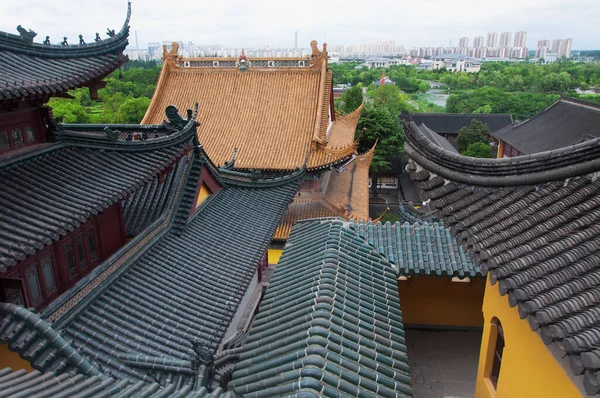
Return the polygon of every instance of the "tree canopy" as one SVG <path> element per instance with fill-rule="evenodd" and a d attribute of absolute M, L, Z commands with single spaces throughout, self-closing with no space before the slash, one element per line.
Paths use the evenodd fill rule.
<path fill-rule="evenodd" d="M 361 86 L 354 86 L 343 93 L 340 98 L 342 104 L 340 109 L 342 114 L 348 114 L 352 112 L 358 108 L 362 104 L 363 100 L 363 91 Z"/>
<path fill-rule="evenodd" d="M 467 154 L 464 152 L 468 151 L 471 146 L 476 143 L 482 143 L 488 146 L 489 150 L 490 139 L 488 138 L 490 131 L 488 126 L 484 123 L 473 118 L 469 126 L 462 127 L 459 133 L 457 139 L 457 143 L 458 149 L 461 154 Z M 467 156 L 473 156 L 472 154 Z M 476 148 L 472 148 L 473 150 Z"/>

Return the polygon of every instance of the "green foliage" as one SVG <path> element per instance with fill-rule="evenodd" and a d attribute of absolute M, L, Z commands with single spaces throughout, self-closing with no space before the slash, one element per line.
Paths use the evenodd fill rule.
<path fill-rule="evenodd" d="M 386 108 L 397 117 L 404 111 L 414 111 L 416 110 L 415 106 L 411 104 L 411 98 L 406 94 L 401 92 L 397 86 L 391 85 L 381 85 L 376 88 L 371 88 L 367 93 L 370 99 L 372 100 L 375 107 L 384 107 Z"/>
<path fill-rule="evenodd" d="M 459 152 L 464 155 L 471 145 L 479 142 L 483 143 L 489 147 L 490 141 L 488 137 L 490 132 L 489 127 L 484 123 L 480 121 L 473 119 L 469 125 L 462 128 L 459 132 L 457 139 L 457 143 Z"/>
<path fill-rule="evenodd" d="M 362 88 L 358 86 L 355 86 L 345 91 L 340 97 L 341 103 L 341 110 L 342 114 L 348 114 L 352 112 L 358 108 L 362 104 L 363 100 L 363 93 Z"/>
<path fill-rule="evenodd" d="M 391 110 L 388 106 L 382 105 L 377 106 L 370 102 L 364 108 L 358 123 L 357 134 L 365 128 L 365 132 L 359 144 L 359 151 L 364 152 L 372 148 L 375 143 L 378 142 L 371 165 L 371 172 L 376 173 L 383 172 L 389 170 L 391 166 L 389 159 L 401 152 L 403 148 L 404 138 L 404 133 L 397 114 Z"/>
<path fill-rule="evenodd" d="M 446 105 L 446 111 L 450 113 L 508 113 L 512 114 L 515 120 L 523 120 L 541 111 L 553 103 L 560 97 L 555 94 L 533 93 L 508 93 L 492 87 L 484 87 L 468 93 L 451 94 Z"/>
<path fill-rule="evenodd" d="M 88 88 L 80 88 L 69 92 L 75 99 L 53 98 L 49 102 L 55 116 L 61 117 L 64 123 L 139 123 L 143 117 L 152 97 L 161 68 L 154 62 L 148 62 L 130 61 L 124 71 L 119 70 L 114 72 L 105 79 L 106 87 L 98 91 L 98 101 L 92 101 Z"/>
<path fill-rule="evenodd" d="M 490 158 L 492 157 L 490 145 L 483 142 L 476 142 L 471 144 L 470 144 L 464 152 L 462 152 L 462 155 L 467 156 L 479 158 Z"/>
<path fill-rule="evenodd" d="M 123 104 L 119 106 L 119 115 L 120 123 L 124 123 L 139 124 L 143 118 L 148 107 L 150 103 L 150 99 L 146 97 L 141 97 L 137 98 L 130 98 L 126 100 Z"/>

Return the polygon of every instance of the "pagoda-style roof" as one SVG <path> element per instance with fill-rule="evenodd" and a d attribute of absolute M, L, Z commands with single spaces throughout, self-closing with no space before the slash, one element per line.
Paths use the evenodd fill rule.
<path fill-rule="evenodd" d="M 348 228 L 342 219 L 301 220 L 293 229 L 282 256 L 272 278 L 228 386 L 233 391 L 244 396 L 319 396 L 323 397 L 362 396 L 409 397 L 412 393 L 404 332 L 396 282 L 396 271 L 389 262 Z"/>
<path fill-rule="evenodd" d="M 152 126 L 151 134 L 143 136 L 149 126 L 132 126 L 127 130 L 118 125 L 103 125 L 100 133 L 78 131 L 76 126 L 58 125 L 54 127 L 58 142 L 45 144 L 33 150 L 4 158 L 0 161 L 0 184 L 3 188 L 0 196 L 0 272 L 58 240 L 84 223 L 93 215 L 98 214 L 118 201 L 125 200 L 140 190 L 183 155 L 190 146 L 196 127 L 193 114 L 189 114 L 187 120 L 178 115 L 176 108 L 172 107 L 167 112 L 173 123 L 161 126 Z M 158 200 L 155 206 L 160 207 Z"/>
<path fill-rule="evenodd" d="M 545 152 L 505 159 L 476 159 L 451 153 L 431 142 L 415 123 L 407 123 L 405 150 L 411 159 L 412 176 L 421 187 L 430 207 L 436 210 L 457 240 L 468 252 L 493 284 L 498 286 L 501 295 L 508 295 L 509 304 L 518 308 L 520 316 L 528 321 L 532 330 L 537 331 L 545 344 L 558 346 L 567 355 L 573 375 L 583 375 L 583 389 L 590 395 L 600 393 L 600 357 L 597 350 L 600 345 L 600 317 L 596 309 L 600 306 L 598 267 L 600 260 L 600 179 L 600 138 Z M 563 103 L 554 106 L 579 107 Z M 579 125 L 587 125 L 588 121 L 582 120 Z M 562 364 L 562 354 L 556 359 Z"/>
<path fill-rule="evenodd" d="M 129 2 L 125 23 L 119 32 L 109 31 L 107 39 L 89 38 L 89 43 L 67 44 L 56 45 L 48 43 L 33 43 L 35 32 L 25 30 L 19 25 L 20 36 L 0 31 L 0 103 L 13 102 L 35 99 L 46 101 L 53 96 L 59 96 L 76 87 L 89 87 L 95 90 L 104 86 L 101 80 L 129 59 L 122 53 L 128 44 L 129 26 L 131 7 Z"/>
<path fill-rule="evenodd" d="M 600 137 L 600 105 L 570 98 L 562 98 L 538 114 L 520 123 L 512 124 L 492 133 L 495 138 L 503 141 L 524 154 L 530 154 L 548 151 L 562 148 L 595 138 Z"/>
<path fill-rule="evenodd" d="M 369 168 L 374 154 L 375 146 L 366 153 L 356 156 L 342 166 L 333 169 L 329 175 L 321 177 L 329 179 L 323 192 L 307 197 L 296 197 L 287 210 L 273 237 L 274 241 L 285 241 L 295 223 L 299 220 L 326 217 L 338 217 L 348 220 L 352 218 L 364 220 L 369 219 Z"/>
<path fill-rule="evenodd" d="M 263 179 L 258 175 L 217 169 L 197 142 L 195 148 L 179 160 L 165 211 L 145 232 L 136 237 L 38 314 L 10 304 L 0 305 L 0 339 L 40 371 L 61 374 L 76 372 L 86 376 L 108 376 L 125 381 L 152 383 L 157 382 L 166 389 L 192 388 L 199 389 L 204 386 L 202 371 L 192 366 L 198 343 L 204 355 L 214 355 L 234 318 L 255 276 L 279 221 L 297 190 L 305 169 L 273 179 Z M 207 168 L 224 188 L 210 195 L 190 218 L 200 173 Z M 215 378 L 228 369 L 214 368 Z M 193 126 L 195 113 L 189 121 Z"/>
<path fill-rule="evenodd" d="M 369 221 L 357 221 L 351 220 L 349 226 L 359 236 L 364 239 L 392 263 L 397 265 L 399 274 L 403 276 L 416 276 L 420 275 L 435 276 L 453 276 L 461 278 L 482 276 L 481 271 L 465 253 L 463 248 L 450 233 L 450 229 L 445 227 L 441 222 L 429 222 L 425 221 L 412 224 L 408 222 L 385 223 Z"/>
<path fill-rule="evenodd" d="M 332 166 L 351 158 L 356 152 L 354 133 L 360 112 L 337 119 L 333 109 L 332 84 L 332 72 L 328 69 L 326 46 L 321 50 L 312 42 L 312 56 L 303 58 L 249 58 L 243 54 L 238 58 L 184 58 L 178 55 L 178 44 L 174 42 L 170 51 L 164 50 L 164 63 L 152 101 L 141 124 L 161 123 L 162 119 L 162 109 L 171 104 L 186 106 L 197 101 L 201 104 L 198 135 L 209 157 L 217 164 L 222 165 L 229 159 L 235 148 L 239 150 L 235 167 L 239 169 L 293 170 L 302 166 L 308 154 L 308 169 L 313 170 Z"/>
<path fill-rule="evenodd" d="M 487 125 L 491 133 L 493 133 L 513 123 L 513 119 L 511 114 L 463 114 L 441 113 L 409 113 L 412 119 L 418 126 L 425 124 L 432 130 L 439 134 L 457 135 L 462 127 L 467 127 L 471 124 L 472 120 L 477 120 Z"/>

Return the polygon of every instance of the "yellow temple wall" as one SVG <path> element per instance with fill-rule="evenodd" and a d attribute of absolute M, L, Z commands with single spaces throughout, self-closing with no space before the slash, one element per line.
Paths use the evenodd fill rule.
<path fill-rule="evenodd" d="M 280 258 L 282 254 L 283 250 L 272 249 L 268 249 L 268 264 L 278 264 Z"/>
<path fill-rule="evenodd" d="M 34 370 L 31 366 L 29 362 L 21 358 L 18 353 L 10 351 L 7 344 L 0 344 L 0 369 L 9 367 L 16 371 L 16 370 L 23 369 L 30 371 Z"/>
<path fill-rule="evenodd" d="M 398 281 L 398 288 L 401 307 L 403 315 L 403 324 L 408 325 L 423 325 L 469 327 L 481 327 L 483 323 L 482 305 L 485 286 L 485 279 L 473 279 L 468 283 L 458 283 L 449 281 L 451 277 L 417 276 L 405 281 Z"/>
<path fill-rule="evenodd" d="M 499 140 L 497 155 L 497 158 L 501 158 L 503 157 L 504 147 L 504 142 L 501 140 Z"/>
<path fill-rule="evenodd" d="M 508 303 L 508 296 L 500 296 L 497 285 L 492 285 L 488 282 L 486 286 L 483 307 L 483 312 L 485 320 L 481 346 L 475 398 L 542 398 L 555 397 L 566 398 L 582 396 L 564 369 L 556 360 L 538 335 L 530 329 L 528 322 L 520 318 L 516 307 L 511 308 Z M 495 317 L 499 320 L 504 333 L 505 343 L 498 380 L 497 391 L 493 386 L 489 379 L 492 367 L 497 329 L 492 323 Z"/>

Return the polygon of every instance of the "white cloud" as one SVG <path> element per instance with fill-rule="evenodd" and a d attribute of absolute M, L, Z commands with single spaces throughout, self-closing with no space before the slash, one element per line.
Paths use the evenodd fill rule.
<path fill-rule="evenodd" d="M 299 30 L 299 43 L 306 47 L 312 38 L 321 42 L 326 38 L 330 44 L 366 43 L 379 40 L 393 40 L 408 47 L 417 46 L 446 46 L 451 38 L 455 44 L 460 36 L 485 36 L 488 31 L 528 31 L 528 46 L 534 48 L 538 39 L 573 38 L 575 49 L 598 48 L 599 38 L 595 24 L 600 14 L 600 1 L 596 0 L 410 0 L 385 0 L 377 2 L 350 0 L 318 0 L 294 1 L 258 0 L 250 1 L 226 0 L 209 2 L 196 0 L 181 0 L 169 3 L 162 0 L 137 0 L 132 4 L 131 43 L 135 42 L 133 32 L 137 31 L 141 47 L 148 42 L 177 40 L 236 46 L 255 46 L 269 44 L 280 46 L 293 46 L 294 30 Z M 118 30 L 123 23 L 126 7 L 126 0 L 63 0 L 59 1 L 35 0 L 2 0 L 4 13 L 0 23 L 0 30 L 16 33 L 15 27 L 19 24 L 38 32 L 37 42 L 49 35 L 53 42 L 59 42 L 66 35 L 71 43 L 76 43 L 78 34 L 82 33 L 87 41 L 93 40 L 95 32 L 105 33 L 107 27 Z"/>

